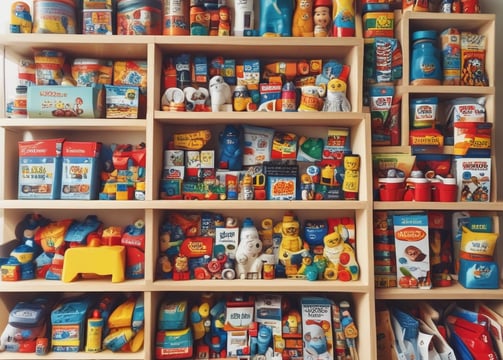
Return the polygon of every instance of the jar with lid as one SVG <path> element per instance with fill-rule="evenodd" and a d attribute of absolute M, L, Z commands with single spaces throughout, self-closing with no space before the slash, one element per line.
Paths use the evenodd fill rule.
<path fill-rule="evenodd" d="M 411 85 L 440 85 L 442 81 L 442 71 L 441 66 L 440 51 L 437 46 L 437 32 L 433 30 L 426 30 L 424 31 L 417 31 L 412 34 L 412 40 L 413 44 L 412 49 L 410 72 L 410 79 Z"/>
<path fill-rule="evenodd" d="M 16 94 L 14 98 L 12 112 L 12 117 L 15 118 L 26 118 L 27 116 L 27 86 L 21 85 L 20 85 L 16 87 Z"/>

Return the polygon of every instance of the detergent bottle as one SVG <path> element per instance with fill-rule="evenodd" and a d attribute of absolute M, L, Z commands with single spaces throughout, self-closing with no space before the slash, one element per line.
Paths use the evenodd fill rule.
<path fill-rule="evenodd" d="M 292 36 L 292 22 L 294 5 L 293 0 L 260 0 L 260 22 L 259 35 L 268 37 L 275 36 L 288 37 Z"/>
<path fill-rule="evenodd" d="M 247 36 L 252 34 L 254 29 L 254 0 L 234 0 L 234 8 L 235 14 L 233 24 L 233 32 L 234 36 Z"/>

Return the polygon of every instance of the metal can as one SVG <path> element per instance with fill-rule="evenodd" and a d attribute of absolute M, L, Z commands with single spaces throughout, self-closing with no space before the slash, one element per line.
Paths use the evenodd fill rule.
<path fill-rule="evenodd" d="M 251 98 L 248 90 L 246 86 L 241 85 L 237 85 L 239 86 L 236 86 L 233 95 L 233 110 L 236 111 L 243 111 L 247 110 L 247 105 L 251 102 Z"/>
<path fill-rule="evenodd" d="M 162 35 L 162 4 L 161 0 L 119 0 L 117 7 L 117 35 Z"/>
<path fill-rule="evenodd" d="M 34 0 L 34 19 L 32 33 L 46 33 L 69 34 L 76 34 L 76 25 L 75 2 L 72 0 Z"/>
<path fill-rule="evenodd" d="M 189 10 L 190 0 L 165 0 L 164 14 L 163 35 L 190 35 L 190 19 Z"/>

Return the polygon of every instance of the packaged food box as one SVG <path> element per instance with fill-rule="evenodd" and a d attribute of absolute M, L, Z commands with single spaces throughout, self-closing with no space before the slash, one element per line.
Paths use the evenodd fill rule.
<path fill-rule="evenodd" d="M 61 187 L 61 174 L 63 138 L 55 139 L 23 141 L 18 143 L 19 159 L 18 199 L 59 199 Z"/>
<path fill-rule="evenodd" d="M 490 201 L 491 179 L 491 158 L 456 158 L 454 161 L 453 171 L 458 185 L 458 196 L 457 200 L 463 202 L 486 202 Z"/>
<path fill-rule="evenodd" d="M 139 96 L 139 88 L 136 86 L 129 86 L 125 85 L 121 86 L 113 85 L 105 85 L 106 93 L 106 118 L 138 118 Z"/>
<path fill-rule="evenodd" d="M 421 213 L 410 213 L 393 215 L 394 234 L 398 287 L 403 288 L 411 288 L 430 289 L 432 285 L 430 277 L 429 231 L 428 222 L 428 215 Z"/>
<path fill-rule="evenodd" d="M 71 142 L 65 141 L 63 145 L 63 153 L 61 183 L 61 199 L 73 199 L 92 200 L 97 199 L 99 186 L 99 160 L 101 145 L 99 142 Z"/>
<path fill-rule="evenodd" d="M 301 299 L 301 308 L 302 328 L 304 343 L 303 353 L 309 355 L 307 358 L 334 360 L 333 330 L 332 313 L 332 302 L 328 299 L 320 297 L 310 296 L 306 296 Z"/>
<path fill-rule="evenodd" d="M 103 96 L 104 94 L 102 85 L 96 85 L 91 87 L 43 85 L 28 86 L 27 97 L 27 112 L 29 118 L 55 118 L 53 117 L 68 118 L 76 117 L 83 118 L 100 118 L 103 114 Z"/>

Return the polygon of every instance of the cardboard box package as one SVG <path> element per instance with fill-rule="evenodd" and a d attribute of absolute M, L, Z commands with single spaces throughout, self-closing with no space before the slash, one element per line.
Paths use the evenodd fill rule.
<path fill-rule="evenodd" d="M 458 187 L 458 201 L 464 202 L 468 202 L 472 201 L 477 202 L 486 202 L 490 201 L 491 189 L 491 158 L 455 158 L 453 169 Z"/>

